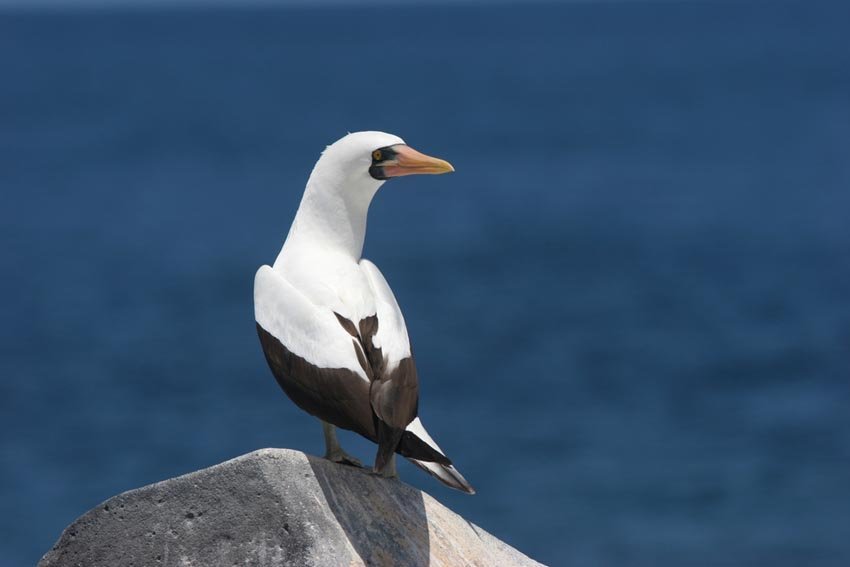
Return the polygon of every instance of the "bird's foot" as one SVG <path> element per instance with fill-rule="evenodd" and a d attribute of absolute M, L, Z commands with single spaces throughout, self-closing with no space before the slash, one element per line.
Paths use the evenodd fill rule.
<path fill-rule="evenodd" d="M 357 459 L 348 454 L 341 449 L 331 452 L 325 454 L 324 458 L 332 462 L 345 465 L 359 468 L 363 467 L 361 462 Z"/>
<path fill-rule="evenodd" d="M 381 477 L 382 478 L 396 479 L 400 477 L 397 472 L 394 467 L 391 471 L 387 467 L 383 472 L 373 468 L 371 472 L 372 475 Z"/>
<path fill-rule="evenodd" d="M 376 459 L 376 462 L 372 470 L 372 474 L 378 476 L 385 478 L 398 478 L 398 475 L 396 465 L 395 455 L 394 454 L 390 456 L 388 461 L 384 463 L 382 467 L 379 467 L 380 459 Z"/>

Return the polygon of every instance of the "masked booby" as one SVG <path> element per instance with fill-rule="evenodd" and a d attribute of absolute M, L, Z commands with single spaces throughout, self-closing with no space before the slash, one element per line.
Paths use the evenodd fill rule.
<path fill-rule="evenodd" d="M 326 148 L 312 171 L 287 238 L 273 265 L 260 267 L 255 276 L 254 297 L 256 326 L 265 357 L 279 385 L 297 406 L 322 421 L 328 460 L 359 466 L 358 461 L 342 451 L 334 427 L 355 431 L 378 445 L 373 472 L 388 477 L 396 476 L 395 453 L 403 456 L 450 487 L 472 494 L 474 490 L 425 430 L 418 416 L 418 377 L 403 315 L 387 282 L 374 264 L 362 257 L 368 208 L 376 192 L 388 179 L 413 174 L 439 174 L 455 171 L 448 162 L 419 153 L 396 136 L 380 132 L 351 133 Z"/>

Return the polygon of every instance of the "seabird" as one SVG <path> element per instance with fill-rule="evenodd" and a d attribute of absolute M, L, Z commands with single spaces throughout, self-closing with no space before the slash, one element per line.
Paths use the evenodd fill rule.
<path fill-rule="evenodd" d="M 334 427 L 355 431 L 378 445 L 373 472 L 386 477 L 396 477 L 395 453 L 400 454 L 447 485 L 473 495 L 473 489 L 426 431 L 418 416 L 418 377 L 404 318 L 389 285 L 377 267 L 362 256 L 369 204 L 380 187 L 389 179 L 412 174 L 439 174 L 455 171 L 448 162 L 416 152 L 399 137 L 381 132 L 359 132 L 347 135 L 325 149 L 311 173 L 299 207 L 283 247 L 272 266 L 262 265 L 255 275 L 254 298 L 257 329 L 265 357 L 279 385 L 297 406 L 322 421 L 328 460 L 359 466 L 359 462 L 341 449 Z"/>

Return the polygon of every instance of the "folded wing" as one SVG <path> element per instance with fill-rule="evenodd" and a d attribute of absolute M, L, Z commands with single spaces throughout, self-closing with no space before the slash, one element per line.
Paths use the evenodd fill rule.
<path fill-rule="evenodd" d="M 333 311 L 316 306 L 295 288 L 280 274 L 267 265 L 258 270 L 255 279 L 255 316 L 259 337 L 268 363 L 279 385 L 299 407 L 322 420 L 340 427 L 354 431 L 374 441 L 378 438 L 369 398 L 371 380 L 358 352 L 361 347 L 340 323 Z"/>

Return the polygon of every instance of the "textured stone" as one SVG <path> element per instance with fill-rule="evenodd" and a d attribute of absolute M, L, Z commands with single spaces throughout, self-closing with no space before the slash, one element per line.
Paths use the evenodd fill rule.
<path fill-rule="evenodd" d="M 540 565 L 440 504 L 428 495 L 401 482 L 375 477 L 363 470 L 336 464 L 292 450 L 262 449 L 212 467 L 115 496 L 73 522 L 38 565 L 42 567 L 74 566 L 99 567 L 193 566 L 197 567 L 268 566 L 445 566 L 474 565 L 479 566 Z"/>

